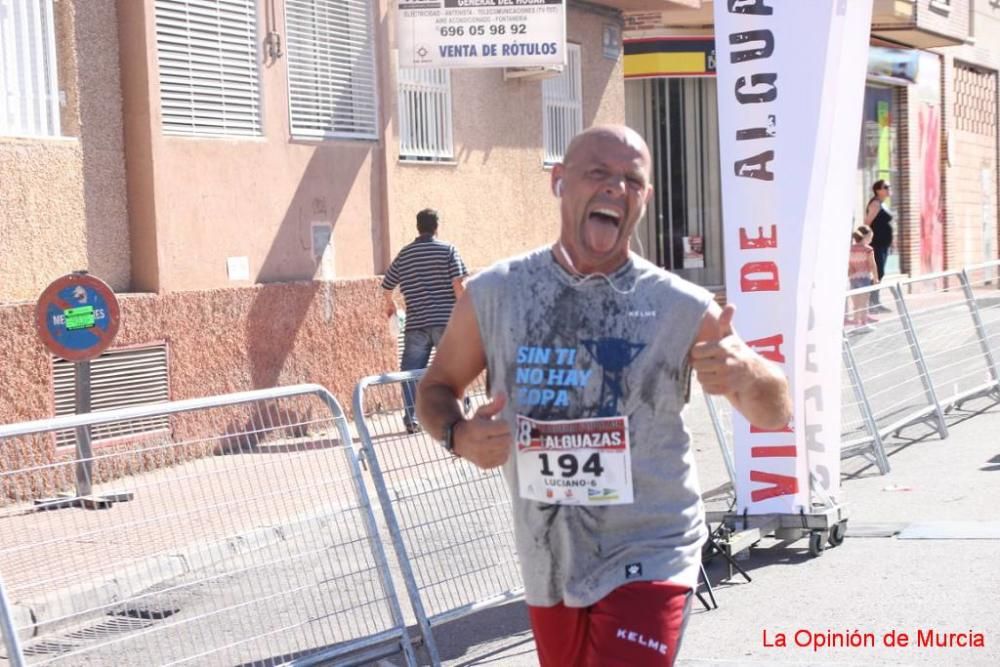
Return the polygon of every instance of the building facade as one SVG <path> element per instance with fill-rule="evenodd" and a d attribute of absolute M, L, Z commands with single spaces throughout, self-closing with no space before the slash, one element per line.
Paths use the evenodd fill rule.
<path fill-rule="evenodd" d="M 918 276 L 998 258 L 998 179 L 997 74 L 1000 66 L 1000 6 L 994 2 L 970 0 L 874 0 L 863 123 L 856 173 L 856 211 L 853 219 L 844 221 L 845 243 L 851 228 L 861 223 L 874 181 L 885 180 L 893 184 L 893 196 L 888 202 L 897 228 L 886 271 Z M 658 195 L 641 230 L 648 257 L 706 286 L 721 289 L 723 281 L 721 198 L 719 186 L 713 17 L 712 1 L 691 0 L 663 11 L 629 13 L 626 17 L 625 50 L 626 101 L 628 120 L 656 149 Z"/>
<path fill-rule="evenodd" d="M 441 238 L 456 244 L 472 269 L 546 242 L 558 232 L 557 206 L 549 190 L 548 165 L 559 159 L 571 134 L 594 123 L 627 121 L 646 136 L 655 153 L 656 196 L 641 229 L 642 253 L 704 286 L 720 288 L 723 274 L 711 2 L 700 0 L 567 0 L 568 61 L 564 70 L 411 70 L 397 66 L 395 2 L 375 0 L 0 0 L 0 308 L 6 325 L 0 334 L 0 423 L 73 412 L 72 368 L 44 350 L 33 325 L 33 301 L 53 278 L 83 269 L 109 282 L 122 300 L 122 326 L 113 348 L 92 365 L 101 386 L 94 405 L 108 407 L 302 382 L 327 385 L 346 405 L 358 377 L 396 368 L 396 349 L 379 307 L 377 275 L 415 234 L 414 212 L 430 205 L 442 214 Z M 896 188 L 891 202 L 898 233 L 891 270 L 914 275 L 997 257 L 997 75 L 1000 57 L 1000 6 L 987 0 L 876 0 L 863 134 L 858 151 L 856 220 L 844 221 L 846 234 L 862 212 L 873 179 L 888 178 Z"/>
<path fill-rule="evenodd" d="M 415 212 L 428 206 L 440 210 L 442 238 L 457 245 L 470 268 L 546 243 L 558 230 L 558 210 L 549 188 L 548 166 L 559 159 L 571 134 L 590 124 L 625 121 L 621 52 L 622 10 L 666 6 L 665 0 L 567 1 L 568 62 L 564 68 L 413 70 L 397 67 L 395 2 L 384 0 L 0 0 L 0 309 L 7 325 L 0 333 L 0 423 L 73 412 L 72 385 L 63 362 L 48 355 L 33 328 L 33 301 L 56 277 L 82 269 L 105 280 L 120 295 L 123 323 L 113 348 L 93 364 L 94 374 L 106 373 L 108 392 L 95 397 L 95 406 L 109 407 L 300 382 L 318 382 L 330 388 L 346 406 L 359 377 L 397 368 L 396 347 L 380 307 L 378 279 L 396 252 L 416 235 Z"/>

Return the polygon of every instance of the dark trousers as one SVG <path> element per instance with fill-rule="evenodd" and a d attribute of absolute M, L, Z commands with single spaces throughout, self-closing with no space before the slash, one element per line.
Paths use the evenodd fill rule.
<path fill-rule="evenodd" d="M 884 276 L 886 263 L 889 251 L 889 246 L 878 246 L 872 245 L 877 269 L 877 276 L 880 282 Z M 870 293 L 870 305 L 880 305 L 880 291 L 874 291 Z"/>
<path fill-rule="evenodd" d="M 422 369 L 426 367 L 432 351 L 439 343 L 444 331 L 444 325 L 435 327 L 415 328 L 407 328 L 404 334 L 404 343 L 401 364 L 401 371 Z M 403 385 L 404 405 L 405 410 L 404 421 L 406 425 L 414 424 L 416 420 L 415 413 L 415 382 L 405 382 Z"/>

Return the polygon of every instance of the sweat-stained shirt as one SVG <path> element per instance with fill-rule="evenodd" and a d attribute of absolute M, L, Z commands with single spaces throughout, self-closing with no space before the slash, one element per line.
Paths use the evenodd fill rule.
<path fill-rule="evenodd" d="M 504 470 L 512 498 L 516 541 L 529 605 L 584 607 L 595 603 L 619 586 L 636 581 L 666 580 L 693 588 L 697 585 L 702 545 L 708 535 L 689 435 L 681 418 L 691 376 L 687 358 L 712 294 L 634 255 L 607 279 L 595 276 L 584 281 L 562 269 L 547 247 L 495 264 L 468 283 L 486 357 L 490 394 L 506 393 L 509 400 L 501 416 L 509 422 L 516 441 Z M 581 506 L 521 498 L 518 475 L 519 415 L 536 421 L 535 435 L 551 421 L 576 420 L 585 425 L 626 419 L 631 461 L 632 503 L 588 506 L 589 494 L 600 500 L 607 489 L 571 488 Z M 532 464 L 546 485 L 588 478 L 574 461 L 560 461 L 558 450 L 541 465 L 535 449 L 521 453 L 533 457 Z M 544 493 L 567 493 L 564 487 L 554 486 Z M 591 473 L 602 464 L 589 461 Z"/>

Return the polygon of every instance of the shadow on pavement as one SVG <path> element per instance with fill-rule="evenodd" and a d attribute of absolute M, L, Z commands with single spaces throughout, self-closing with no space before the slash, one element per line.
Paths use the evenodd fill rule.
<path fill-rule="evenodd" d="M 987 465 L 979 469 L 982 471 L 995 471 L 1000 472 L 1000 453 L 990 459 Z"/>
<path fill-rule="evenodd" d="M 504 664 L 511 664 L 511 659 L 521 655 L 525 665 L 536 664 L 535 652 L 527 609 L 522 600 L 480 611 L 471 615 L 435 627 L 434 634 L 440 658 L 451 667 L 459 667 L 490 664 L 502 657 Z"/>
<path fill-rule="evenodd" d="M 900 454 L 914 445 L 933 440 L 941 440 L 935 427 L 927 421 L 902 428 L 883 441 L 887 457 L 891 458 Z M 980 415 L 1000 412 L 1000 401 L 991 396 L 980 396 L 969 399 L 945 412 L 946 425 L 951 428 Z M 846 481 L 881 476 L 875 464 L 865 458 L 859 456 L 843 460 L 842 480 Z M 917 434 L 906 436 L 903 430 L 921 429 Z M 981 470 L 992 471 L 995 467 L 985 467 Z M 975 407 L 966 407 L 966 404 L 975 404 Z"/>

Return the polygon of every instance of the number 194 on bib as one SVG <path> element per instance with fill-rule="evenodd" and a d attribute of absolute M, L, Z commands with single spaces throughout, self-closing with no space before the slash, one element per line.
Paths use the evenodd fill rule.
<path fill-rule="evenodd" d="M 519 479 L 519 493 L 522 498 L 554 504 L 575 505 L 604 505 L 633 503 L 633 494 L 627 417 L 619 417 L 554 421 L 539 421 L 518 415 L 517 423 L 517 467 Z"/>

